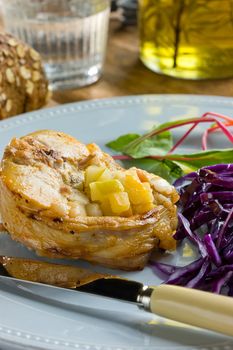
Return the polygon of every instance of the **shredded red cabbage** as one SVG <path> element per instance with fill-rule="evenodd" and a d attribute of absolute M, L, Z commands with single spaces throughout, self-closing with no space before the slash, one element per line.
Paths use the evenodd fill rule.
<path fill-rule="evenodd" d="M 165 283 L 178 285 L 205 290 L 211 291 L 215 293 L 228 293 L 229 296 L 233 296 L 233 164 L 220 164 L 202 168 L 197 171 L 184 176 L 173 183 L 180 195 L 180 200 L 178 204 L 178 208 L 179 212 L 178 217 L 179 224 L 174 238 L 180 241 L 187 237 L 198 248 L 200 256 L 197 260 L 186 266 L 180 267 L 155 262 L 151 262 L 151 266 L 155 272 L 160 271 L 166 279 Z"/>
<path fill-rule="evenodd" d="M 204 242 L 209 256 L 211 261 L 217 266 L 221 266 L 222 262 L 222 260 L 220 256 L 216 246 L 211 236 L 211 234 L 206 234 L 204 237 Z"/>

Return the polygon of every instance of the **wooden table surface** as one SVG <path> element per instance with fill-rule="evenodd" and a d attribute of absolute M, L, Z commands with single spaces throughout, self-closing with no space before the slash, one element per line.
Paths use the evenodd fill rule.
<path fill-rule="evenodd" d="M 106 61 L 102 78 L 96 83 L 88 87 L 66 91 L 61 91 L 54 93 L 53 100 L 56 103 L 62 103 L 108 97 L 138 94 L 159 94 L 167 93 L 212 95 L 233 96 L 233 78 L 225 79 L 198 81 L 176 79 L 162 75 L 156 74 L 143 66 L 139 59 L 138 46 L 138 35 L 136 26 L 123 27 L 117 20 L 111 22 L 107 51 Z"/>

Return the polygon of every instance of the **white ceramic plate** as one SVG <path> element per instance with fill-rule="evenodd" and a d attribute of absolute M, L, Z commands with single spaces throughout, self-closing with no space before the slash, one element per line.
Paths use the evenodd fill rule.
<path fill-rule="evenodd" d="M 42 286 L 30 286 L 24 283 L 6 282 L 0 279 L 0 349 L 46 349 L 67 350 L 71 349 L 88 350 L 148 350 L 171 349 L 228 350 L 233 349 L 233 340 L 227 337 L 189 327 L 157 317 L 136 308 L 135 306 L 77 292 L 61 291 Z M 23 135 L 38 129 L 55 129 L 69 133 L 85 142 L 95 142 L 104 148 L 105 143 L 124 133 L 137 131 L 144 132 L 153 126 L 157 121 L 164 122 L 178 117 L 199 116 L 204 112 L 212 110 L 233 116 L 233 99 L 218 97 L 208 97 L 173 95 L 153 95 L 118 98 L 70 104 L 26 114 L 15 118 L 0 122 L 0 150 L 1 156 L 5 146 L 12 137 Z M 13 256 L 30 257 L 36 256 L 27 250 L 19 244 L 14 242 L 5 234 L 0 234 L 0 255 L 8 254 Z M 156 284 L 160 282 L 148 267 L 144 271 L 131 273 L 113 272 L 149 284 Z M 172 256 L 159 257 L 164 261 L 171 261 L 179 264 L 184 262 L 179 252 Z M 189 138 L 188 148 L 194 148 L 199 145 L 198 136 L 201 130 L 197 130 L 193 136 Z M 223 138 L 220 136 L 215 139 L 215 146 L 223 145 Z M 71 264 L 91 267 L 87 263 L 75 262 Z M 100 271 L 107 271 L 101 268 L 96 267 Z"/>

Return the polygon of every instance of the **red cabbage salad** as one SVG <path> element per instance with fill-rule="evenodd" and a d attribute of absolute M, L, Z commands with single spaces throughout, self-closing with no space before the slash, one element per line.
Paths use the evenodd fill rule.
<path fill-rule="evenodd" d="M 149 263 L 156 274 L 163 275 L 164 283 L 173 284 L 227 294 L 233 297 L 233 156 L 233 136 L 232 132 L 233 118 L 214 112 L 208 112 L 197 118 L 179 119 L 155 126 L 151 131 L 143 135 L 132 133 L 122 135 L 106 145 L 118 153 L 112 158 L 122 161 L 125 168 L 135 166 L 162 177 L 173 183 L 180 195 L 180 200 L 178 204 L 178 228 L 174 238 L 178 241 L 189 240 L 197 249 L 199 253 L 199 259 L 183 267 L 170 265 L 154 261 Z M 178 148 L 199 124 L 202 125 L 201 150 L 196 153 L 186 153 Z M 229 148 L 207 150 L 209 134 L 221 133 L 229 142 Z M 173 143 L 173 131 L 184 126 L 188 127 L 182 137 Z"/>
<path fill-rule="evenodd" d="M 154 271 L 163 275 L 165 283 L 172 284 L 201 289 L 218 293 L 224 292 L 233 297 L 233 164 L 219 164 L 214 166 L 204 167 L 197 171 L 184 176 L 173 183 L 180 195 L 180 199 L 178 205 L 178 228 L 174 237 L 177 241 L 182 241 L 185 237 L 197 247 L 200 255 L 198 259 L 188 265 L 181 267 L 155 262 L 150 263 Z"/>

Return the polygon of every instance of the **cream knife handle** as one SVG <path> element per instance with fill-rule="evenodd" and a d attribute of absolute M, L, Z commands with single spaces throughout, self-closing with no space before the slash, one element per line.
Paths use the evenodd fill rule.
<path fill-rule="evenodd" d="M 171 285 L 161 285 L 157 287 L 149 287 L 153 289 L 150 299 L 150 311 L 155 314 L 177 321 L 194 326 L 222 333 L 229 336 L 233 336 L 233 298 L 224 296 L 217 295 L 212 293 Z"/>

